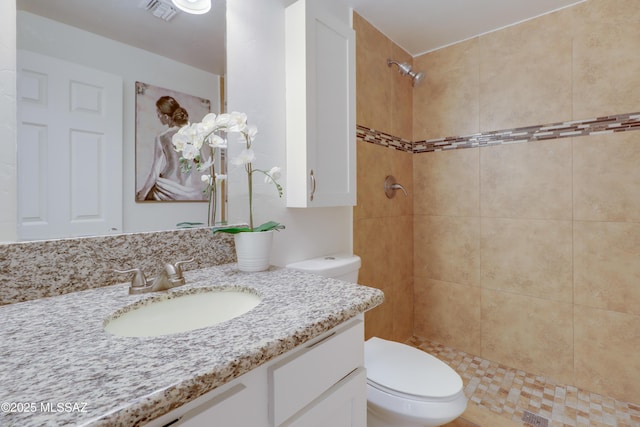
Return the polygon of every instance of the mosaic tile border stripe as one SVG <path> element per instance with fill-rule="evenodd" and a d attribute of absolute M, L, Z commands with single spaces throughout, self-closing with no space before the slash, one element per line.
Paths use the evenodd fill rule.
<path fill-rule="evenodd" d="M 413 152 L 413 144 L 411 141 L 365 127 L 358 125 L 356 127 L 356 138 L 366 142 L 387 147 L 394 148 L 401 151 Z"/>
<path fill-rule="evenodd" d="M 473 134 L 467 136 L 449 137 L 413 142 L 362 126 L 357 126 L 356 135 L 359 140 L 408 152 L 417 153 L 428 152 L 516 143 L 547 140 L 627 131 L 640 130 L 640 112 L 598 117 L 593 119 L 579 120 L 542 125 L 524 127 Z"/>

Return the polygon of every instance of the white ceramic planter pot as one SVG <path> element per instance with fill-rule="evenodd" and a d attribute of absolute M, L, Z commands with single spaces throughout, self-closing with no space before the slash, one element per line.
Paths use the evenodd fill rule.
<path fill-rule="evenodd" d="M 243 232 L 234 235 L 237 259 L 237 263 L 239 270 L 249 272 L 264 271 L 270 266 L 270 254 L 273 237 L 273 230 L 261 232 Z"/>

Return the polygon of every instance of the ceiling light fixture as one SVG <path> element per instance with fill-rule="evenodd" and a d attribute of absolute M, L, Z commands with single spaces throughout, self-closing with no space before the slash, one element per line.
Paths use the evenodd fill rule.
<path fill-rule="evenodd" d="M 151 13 L 154 16 L 168 22 L 178 13 L 178 9 L 171 4 L 167 1 L 163 0 L 148 0 L 143 2 L 140 7 L 145 9 Z"/>
<path fill-rule="evenodd" d="M 179 9 L 187 13 L 192 14 L 203 14 L 209 12 L 211 8 L 211 0 L 172 0 L 173 4 Z"/>

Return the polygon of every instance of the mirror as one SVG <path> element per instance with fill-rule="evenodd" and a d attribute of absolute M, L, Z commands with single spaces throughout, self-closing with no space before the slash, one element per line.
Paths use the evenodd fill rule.
<path fill-rule="evenodd" d="M 152 201 L 136 202 L 136 189 L 140 185 L 140 156 L 135 148 L 140 142 L 135 130 L 138 125 L 136 98 L 136 81 L 175 92 L 202 98 L 211 101 L 211 111 L 217 113 L 224 111 L 224 86 L 226 63 L 225 41 L 226 27 L 226 4 L 224 0 L 212 0 L 212 10 L 204 15 L 190 15 L 172 8 L 170 0 L 112 0 L 100 2 L 88 2 L 84 0 L 16 0 L 17 16 L 17 58 L 20 65 L 22 51 L 33 52 L 122 78 L 122 132 L 121 175 L 121 223 L 91 232 L 73 231 L 31 237 L 19 232 L 19 239 L 25 240 L 175 229 L 176 224 L 185 221 L 207 223 L 208 202 L 178 201 L 164 202 Z M 23 185 L 26 167 L 19 154 L 18 169 L 18 204 L 22 206 L 20 199 L 33 196 Z M 166 124 L 152 111 L 157 134 L 167 129 Z M 226 208 L 224 192 L 217 192 L 221 196 L 218 205 L 218 221 Z M 17 131 L 19 140 L 23 131 L 19 120 Z M 20 70 L 18 70 L 18 94 L 21 86 Z M 152 144 L 155 133 L 144 143 Z M 32 172 L 38 164 L 29 164 L 29 168 Z"/>

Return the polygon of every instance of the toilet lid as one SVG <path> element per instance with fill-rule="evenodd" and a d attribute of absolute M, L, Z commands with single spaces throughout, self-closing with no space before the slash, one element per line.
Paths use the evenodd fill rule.
<path fill-rule="evenodd" d="M 445 363 L 425 352 L 407 345 L 374 337 L 365 342 L 365 364 L 368 379 L 388 389 L 402 393 L 421 397 L 444 398 L 452 396 L 460 392 L 463 386 L 461 377 Z"/>

